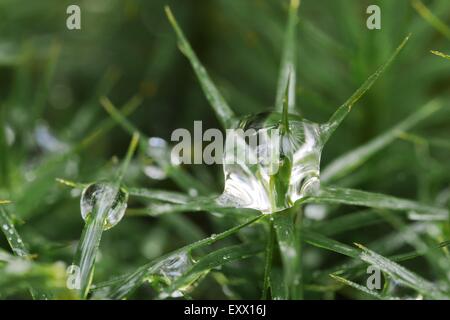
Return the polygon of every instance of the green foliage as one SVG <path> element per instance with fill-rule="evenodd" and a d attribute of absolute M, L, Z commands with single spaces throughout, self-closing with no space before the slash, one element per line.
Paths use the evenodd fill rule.
<path fill-rule="evenodd" d="M 67 31 L 64 24 L 65 4 L 38 0 L 26 7 L 9 0 L 0 3 L 0 11 L 10 12 L 1 24 L 0 62 L 0 235 L 0 298 L 67 299 L 167 299 L 177 298 L 284 299 L 401 299 L 405 298 L 450 299 L 449 261 L 450 226 L 449 107 L 449 28 L 447 24 L 450 5 L 447 1 L 381 0 L 382 30 L 369 31 L 365 26 L 365 1 L 330 0 L 319 3 L 315 1 L 244 1 L 240 0 L 169 1 L 170 9 L 160 0 L 100 1 L 82 7 L 82 31 Z M 216 199 L 223 189 L 223 167 L 200 165 L 174 165 L 170 160 L 170 132 L 177 127 L 191 129 L 193 120 L 202 120 L 205 127 L 233 128 L 241 116 L 268 110 L 282 112 L 283 129 L 289 131 L 289 113 L 321 123 L 323 150 L 319 190 L 298 200 L 285 210 L 264 214 L 252 209 L 225 206 Z M 109 182 L 115 192 L 101 195 L 84 221 L 80 215 L 80 201 L 89 185 Z M 279 196 L 287 193 L 292 163 L 286 160 L 280 171 L 270 181 Z M 368 265 L 381 269 L 384 288 L 377 291 L 366 287 Z M 123 191 L 126 215 L 114 225 L 108 225 L 109 214 L 118 206 L 117 195 Z M 67 267 L 72 264 L 80 268 L 80 288 L 68 288 Z M 160 178 L 145 176 L 150 168 L 160 173 Z M 193 70 L 177 51 L 177 45 Z"/>

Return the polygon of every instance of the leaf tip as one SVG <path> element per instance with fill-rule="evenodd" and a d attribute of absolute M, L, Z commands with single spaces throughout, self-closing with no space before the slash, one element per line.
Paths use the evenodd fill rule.
<path fill-rule="evenodd" d="M 300 0 L 291 0 L 290 5 L 290 7 L 294 9 L 295 10 L 297 10 L 300 4 Z"/>
<path fill-rule="evenodd" d="M 176 20 L 174 16 L 170 7 L 171 6 L 165 5 L 164 8 L 166 15 L 169 21 L 172 25 L 175 25 L 176 24 Z"/>
<path fill-rule="evenodd" d="M 367 249 L 366 248 L 366 247 L 361 244 L 360 244 L 356 242 L 352 243 L 357 247 L 363 250 Z"/>
<path fill-rule="evenodd" d="M 63 185 L 70 187 L 75 188 L 77 187 L 76 183 L 75 183 L 71 181 L 60 178 L 56 178 L 55 181 Z"/>

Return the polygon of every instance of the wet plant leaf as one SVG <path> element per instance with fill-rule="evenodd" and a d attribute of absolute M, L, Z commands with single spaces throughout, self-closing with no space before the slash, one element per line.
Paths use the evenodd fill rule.
<path fill-rule="evenodd" d="M 442 100 L 436 99 L 429 102 L 405 119 L 387 131 L 359 147 L 346 153 L 335 159 L 328 165 L 324 169 L 321 174 L 321 181 L 328 182 L 339 178 L 348 174 L 366 162 L 372 155 L 381 150 L 396 139 L 399 133 L 405 131 L 409 130 L 418 123 L 442 108 Z"/>
<path fill-rule="evenodd" d="M 331 277 L 337 281 L 354 288 L 377 299 L 385 299 L 380 294 L 373 290 L 368 289 L 366 286 L 363 286 L 351 281 L 344 278 L 336 275 L 330 274 L 330 278 Z"/>
<path fill-rule="evenodd" d="M 179 42 L 179 47 L 182 53 L 187 57 L 191 64 L 193 69 L 196 74 L 206 97 L 213 109 L 218 119 L 224 128 L 229 128 L 233 127 L 234 121 L 234 114 L 229 106 L 210 78 L 206 70 L 198 59 L 197 56 L 191 47 L 178 24 L 169 7 L 165 7 L 166 14 L 170 23 L 175 31 Z"/>
<path fill-rule="evenodd" d="M 450 60 L 450 55 L 442 53 L 442 52 L 434 50 L 432 50 L 431 53 L 438 56 L 442 57 L 448 60 Z"/>
<path fill-rule="evenodd" d="M 387 61 L 378 68 L 355 92 L 345 103 L 338 108 L 328 121 L 322 127 L 322 132 L 323 140 L 327 141 L 340 124 L 346 117 L 349 113 L 356 102 L 364 95 L 366 91 L 370 89 L 375 82 L 384 72 L 396 57 L 403 48 L 410 36 L 407 36 L 403 41 L 397 48 Z"/>
<path fill-rule="evenodd" d="M 182 289 L 188 286 L 196 280 L 205 275 L 209 272 L 217 268 L 219 268 L 223 265 L 235 261 L 240 261 L 259 253 L 262 252 L 263 246 L 259 244 L 248 243 L 250 244 L 244 244 L 225 247 L 212 252 L 202 257 L 195 262 L 192 267 L 178 278 L 166 289 L 163 290 L 169 294 Z"/>
<path fill-rule="evenodd" d="M 416 290 L 425 296 L 435 299 L 447 299 L 450 297 L 440 290 L 437 285 L 426 280 L 396 263 L 359 244 L 355 244 L 363 251 L 360 254 L 360 259 L 379 268 L 397 281 Z"/>
<path fill-rule="evenodd" d="M 323 187 L 317 196 L 306 199 L 305 202 L 331 203 L 364 206 L 379 209 L 385 209 L 403 211 L 414 211 L 422 213 L 431 213 L 444 215 L 448 215 L 448 210 L 440 207 L 423 204 L 422 203 L 410 200 L 402 199 L 391 196 L 375 193 L 351 189 L 335 187 Z"/>
<path fill-rule="evenodd" d="M 422 1 L 418 0 L 411 0 L 412 5 L 415 10 L 419 13 L 421 17 L 425 20 L 438 31 L 444 35 L 447 39 L 450 39 L 450 28 L 439 18 L 435 15 L 426 7 Z"/>
<path fill-rule="evenodd" d="M 288 296 L 294 299 L 298 299 L 298 293 L 296 290 L 299 286 L 301 280 L 299 271 L 301 255 L 300 250 L 300 242 L 297 236 L 294 223 L 296 215 L 297 208 L 295 207 L 290 209 L 273 214 L 273 226 L 275 230 L 278 246 L 283 264 L 285 286 L 288 290 Z"/>
<path fill-rule="evenodd" d="M 19 257 L 24 258 L 28 261 L 30 261 L 31 257 L 27 248 L 22 238 L 17 231 L 13 223 L 11 218 L 5 209 L 0 206 L 0 227 L 8 242 L 11 248 L 15 255 Z M 52 296 L 50 293 L 38 290 L 35 290 L 33 287 L 29 288 L 31 294 L 34 299 L 42 300 L 51 298 Z"/>
<path fill-rule="evenodd" d="M 265 216 L 261 215 L 259 216 L 219 234 L 211 236 L 181 248 L 163 256 L 137 269 L 132 273 L 127 274 L 110 281 L 96 285 L 94 291 L 96 292 L 94 296 L 97 297 L 106 297 L 110 299 L 123 299 L 143 284 L 144 281 L 158 272 L 160 268 L 164 266 L 166 262 L 171 260 L 172 257 L 182 254 L 189 255 L 192 250 L 199 249 L 212 244 L 227 237 L 252 224 Z"/>
<path fill-rule="evenodd" d="M 91 193 L 87 194 L 86 190 L 93 185 L 87 187 L 83 193 L 81 201 L 81 210 L 86 223 L 79 241 L 73 265 L 79 268 L 79 280 L 80 298 L 86 298 L 89 292 L 94 273 L 95 261 L 100 243 L 101 237 L 104 230 L 115 225 L 122 217 L 115 217 L 116 213 L 120 211 L 119 215 L 123 216 L 127 203 L 127 198 L 120 197 L 121 188 L 120 186 L 125 173 L 139 141 L 139 134 L 134 134 L 121 168 L 114 182 L 107 187 L 105 184 L 101 185 Z M 89 209 L 85 208 L 84 201 L 90 203 Z M 83 209 L 92 211 L 83 213 Z M 89 199 L 84 199 L 84 197 L 89 197 Z"/>
<path fill-rule="evenodd" d="M 289 8 L 288 19 L 286 29 L 281 62 L 278 80 L 275 107 L 276 111 L 281 112 L 283 108 L 283 102 L 285 98 L 285 92 L 288 92 L 288 107 L 289 113 L 295 113 L 296 78 L 296 40 L 295 42 L 296 34 L 296 28 L 298 21 L 297 12 L 300 4 L 300 0 L 291 0 Z"/>

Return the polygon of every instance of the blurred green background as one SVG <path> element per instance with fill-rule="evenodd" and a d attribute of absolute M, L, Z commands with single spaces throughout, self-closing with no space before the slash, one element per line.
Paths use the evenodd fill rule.
<path fill-rule="evenodd" d="M 96 141 L 61 161 L 53 161 L 56 155 L 79 143 L 109 118 L 98 102 L 104 94 L 120 107 L 134 95 L 143 97 L 143 104 L 128 118 L 144 133 L 170 140 L 170 133 L 177 128 L 193 129 L 193 120 L 203 120 L 203 126 L 220 128 L 185 57 L 178 51 L 175 36 L 164 14 L 164 4 L 171 7 L 194 49 L 234 111 L 241 115 L 270 110 L 274 101 L 287 13 L 288 1 L 250 0 L 95 0 L 84 1 L 44 0 L 36 1 L 0 0 L 0 97 L 1 119 L 5 134 L 1 146 L 0 199 L 11 199 L 14 203 L 10 211 L 14 213 L 21 232 L 40 262 L 52 263 L 62 261 L 69 265 L 83 225 L 79 211 L 79 195 L 57 184 L 54 179 L 59 177 L 85 182 L 113 177 L 118 159 L 124 157 L 130 136 L 118 126 L 97 137 Z M 306 119 L 324 122 L 393 51 L 408 33 L 413 33 L 410 41 L 392 66 L 358 104 L 324 149 L 322 167 L 341 154 L 362 144 L 394 125 L 434 97 L 444 97 L 448 102 L 450 83 L 450 61 L 431 54 L 430 49 L 450 53 L 450 38 L 424 20 L 408 0 L 363 1 L 349 0 L 301 0 L 297 40 L 298 85 L 296 89 L 298 105 Z M 95 279 L 104 280 L 134 269 L 149 260 L 208 234 L 222 230 L 232 222 L 201 214 L 186 214 L 181 224 L 175 217 L 124 219 L 116 228 L 104 234 Z M 422 148 L 413 142 L 400 138 L 357 171 L 341 181 L 341 185 L 434 203 L 438 195 L 449 188 L 449 149 L 440 147 Z M 228 267 L 232 280 L 231 293 L 222 291 L 217 281 L 207 280 L 192 295 L 197 298 L 258 298 L 261 276 L 239 264 Z M 450 134 L 450 109 L 448 105 L 413 131 L 421 136 L 448 142 Z M 126 176 L 127 185 L 175 189 L 175 185 L 167 179 L 155 180 L 145 176 L 138 158 Z M 192 166 L 187 169 L 217 193 L 221 192 L 223 179 L 221 166 Z M 379 237 L 389 228 L 382 224 L 340 237 L 343 242 L 363 242 Z M 340 257 L 312 249 L 308 254 L 311 269 L 334 264 Z M 450 25 L 450 2 L 445 0 L 423 1 L 446 25 Z M 81 8 L 82 29 L 70 31 L 66 27 L 66 7 L 77 3 Z M 368 30 L 366 9 L 372 3 L 381 7 L 381 30 Z M 432 271 L 425 263 L 417 262 L 410 267 L 424 275 Z M 147 298 L 153 296 L 150 289 L 144 288 L 134 297 Z M 11 290 L 11 297 L 28 298 L 25 291 Z M 359 298 L 356 292 L 344 292 L 337 297 Z M 7 249 L 7 242 L 0 236 L 0 247 Z M 332 213 L 338 215 L 353 210 L 347 208 Z M 324 298 L 328 295 L 312 293 L 309 297 Z M 131 200 L 129 207 L 138 206 Z"/>

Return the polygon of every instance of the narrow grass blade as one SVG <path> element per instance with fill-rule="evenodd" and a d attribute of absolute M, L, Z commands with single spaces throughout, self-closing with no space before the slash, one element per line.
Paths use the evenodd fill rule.
<path fill-rule="evenodd" d="M 296 235 L 294 221 L 295 211 L 296 207 L 274 214 L 273 215 L 273 219 L 274 227 L 283 264 L 284 274 L 284 280 L 290 296 L 294 298 L 296 289 L 296 287 L 300 285 L 300 279 L 298 278 L 300 265 L 300 251 L 299 242 Z"/>
<path fill-rule="evenodd" d="M 28 251 L 22 239 L 15 228 L 13 223 L 6 210 L 0 207 L 0 225 L 3 232 L 11 248 L 15 254 L 20 257 L 28 257 L 29 255 Z"/>
<path fill-rule="evenodd" d="M 19 234 L 16 229 L 9 215 L 6 210 L 0 207 L 0 227 L 6 238 L 12 250 L 16 256 L 31 260 L 31 257 L 27 248 L 24 242 Z M 49 293 L 37 290 L 30 288 L 30 292 L 33 298 L 34 299 L 43 300 L 51 298 L 53 296 Z"/>
<path fill-rule="evenodd" d="M 271 288 L 271 296 L 273 300 L 287 300 L 289 297 L 288 292 L 288 288 L 286 287 L 286 283 L 284 280 L 283 275 L 283 271 L 281 268 L 273 267 L 272 268 L 270 276 L 271 285 L 270 290 Z"/>
<path fill-rule="evenodd" d="M 450 60 L 450 55 L 442 53 L 442 52 L 434 50 L 432 50 L 431 53 L 438 56 L 442 57 L 448 60 Z"/>
<path fill-rule="evenodd" d="M 340 106 L 337 110 L 331 117 L 328 122 L 322 125 L 322 138 L 325 143 L 349 113 L 356 102 L 364 95 L 366 91 L 370 89 L 375 82 L 384 72 L 396 57 L 409 39 L 409 34 L 402 42 L 395 51 L 385 63 L 379 67 L 377 71 L 368 78 L 344 104 Z"/>
<path fill-rule="evenodd" d="M 358 250 L 350 246 L 329 238 L 313 231 L 305 229 L 303 235 L 304 241 L 314 246 L 322 248 L 331 251 L 353 258 L 358 258 L 359 252 Z"/>
<path fill-rule="evenodd" d="M 403 211 L 410 211 L 410 210 L 422 213 L 431 213 L 444 215 L 448 215 L 448 209 L 424 204 L 410 200 L 402 199 L 391 196 L 363 191 L 352 189 L 333 187 L 322 187 L 317 196 L 306 199 L 305 202 L 333 203 L 353 205 L 369 207 L 379 209 L 385 209 Z"/>
<path fill-rule="evenodd" d="M 288 107 L 289 113 L 294 113 L 295 103 L 296 75 L 296 33 L 296 27 L 298 22 L 298 18 L 297 14 L 300 3 L 300 0 L 291 0 L 289 8 L 288 20 L 286 28 L 281 62 L 277 87 L 275 106 L 276 111 L 281 112 L 283 108 L 283 101 L 287 87 L 288 97 Z"/>
<path fill-rule="evenodd" d="M 79 286 L 81 298 L 86 298 L 89 292 L 94 273 L 95 261 L 100 243 L 102 234 L 104 230 L 105 222 L 110 211 L 113 207 L 115 203 L 117 194 L 120 188 L 121 182 L 131 159 L 136 149 L 139 139 L 139 133 L 134 133 L 121 169 L 114 183 L 115 187 L 115 191 L 111 193 L 109 192 L 103 192 L 98 200 L 94 205 L 92 211 L 87 217 L 85 226 L 82 233 L 74 260 L 74 265 L 79 268 Z"/>
<path fill-rule="evenodd" d="M 359 259 L 360 252 L 355 248 L 335 240 L 322 235 L 319 233 L 312 230 L 306 230 L 304 233 L 304 241 L 314 246 L 334 252 L 342 254 L 358 260 L 351 260 L 348 264 L 347 262 L 334 267 L 330 270 L 325 270 L 314 274 L 313 277 L 316 278 L 323 276 L 327 276 L 331 273 L 341 272 L 343 269 L 348 274 L 354 274 L 355 276 L 359 273 L 351 271 L 361 271 L 364 261 Z M 419 251 L 415 250 L 409 252 L 393 255 L 388 257 L 391 261 L 398 262 L 406 261 L 426 255 L 428 251 Z M 450 242 L 446 241 L 439 244 L 436 248 L 443 248 L 449 246 Z"/>
<path fill-rule="evenodd" d="M 237 215 L 242 216 L 253 216 L 259 214 L 259 211 L 252 209 L 242 208 L 226 207 L 221 204 L 213 197 L 200 197 L 184 203 L 177 204 L 175 203 L 168 203 L 154 202 L 149 204 L 146 208 L 130 210 L 129 214 L 139 215 L 158 216 L 171 213 L 184 212 L 206 212 Z"/>
<path fill-rule="evenodd" d="M 210 78 L 206 70 L 198 59 L 195 53 L 183 33 L 169 7 L 166 6 L 165 9 L 167 17 L 175 32 L 178 38 L 180 50 L 187 57 L 191 64 L 193 69 L 196 74 L 205 95 L 214 110 L 219 121 L 220 121 L 224 128 L 230 128 L 234 126 L 234 114 L 231 109 Z"/>
<path fill-rule="evenodd" d="M 91 213 L 85 223 L 86 223 L 79 241 L 77 252 L 74 258 L 74 265 L 79 268 L 80 298 L 86 298 L 89 292 L 93 277 L 94 271 L 95 261 L 100 243 L 101 238 L 104 228 L 105 221 L 111 206 L 112 199 L 104 197 L 98 202 L 100 203 Z"/>
<path fill-rule="evenodd" d="M 132 273 L 124 275 L 110 281 L 103 283 L 101 283 L 95 287 L 96 296 L 112 299 L 122 299 L 126 297 L 140 286 L 149 277 L 157 272 L 162 265 L 172 257 L 181 254 L 189 254 L 193 250 L 208 246 L 218 241 L 228 237 L 234 234 L 240 230 L 256 222 L 266 216 L 262 215 L 258 216 L 258 217 L 251 219 L 244 223 L 219 234 L 211 236 L 183 247 L 148 263 Z"/>
<path fill-rule="evenodd" d="M 146 199 L 151 200 L 159 201 L 176 204 L 184 204 L 190 201 L 191 197 L 179 192 L 169 191 L 156 189 L 138 188 L 124 188 L 129 194 L 129 195 Z M 81 190 L 85 188 L 88 184 L 76 182 L 64 179 L 58 178 L 55 180 L 59 183 L 68 187 Z"/>
<path fill-rule="evenodd" d="M 128 193 L 132 196 L 144 198 L 144 199 L 160 201 L 176 204 L 184 204 L 192 200 L 191 197 L 179 192 L 168 191 L 164 190 L 149 189 L 143 188 L 127 188 Z"/>
<path fill-rule="evenodd" d="M 350 231 L 355 230 L 367 226 L 376 224 L 382 222 L 382 220 L 377 212 L 373 210 L 364 210 L 340 216 L 330 220 L 324 220 L 317 223 L 312 226 L 313 230 L 321 234 L 328 236 L 339 234 Z"/>
<path fill-rule="evenodd" d="M 191 284 L 196 280 L 210 272 L 210 271 L 223 265 L 235 261 L 240 261 L 259 253 L 262 252 L 263 246 L 260 244 L 248 243 L 250 244 L 244 244 L 225 247 L 212 252 L 202 257 L 188 270 L 171 284 L 168 288 L 164 290 L 169 295 L 177 290 L 181 290 Z"/>
<path fill-rule="evenodd" d="M 409 130 L 418 123 L 442 108 L 442 101 L 437 99 L 436 99 L 429 102 L 405 119 L 384 133 L 373 139 L 367 143 L 355 149 L 348 152 L 332 161 L 323 171 L 321 174 L 321 181 L 328 182 L 339 178 L 347 174 L 363 164 L 373 155 L 385 147 L 397 138 L 399 132 Z"/>
<path fill-rule="evenodd" d="M 114 119 L 108 118 L 100 123 L 97 128 L 87 135 L 79 144 L 74 147 L 74 152 L 77 152 L 85 148 L 93 143 L 98 137 L 112 129 L 118 122 Z M 133 113 L 142 103 L 142 99 L 139 95 L 134 96 L 121 107 L 118 111 L 122 117 L 126 119 L 126 117 Z M 134 130 L 131 134 L 138 131 Z"/>
<path fill-rule="evenodd" d="M 375 291 L 371 290 L 364 286 L 360 285 L 356 283 L 341 277 L 333 274 L 330 274 L 330 278 L 331 277 L 335 280 L 349 286 L 354 288 L 377 299 L 384 299 L 384 297 L 383 297 Z"/>
<path fill-rule="evenodd" d="M 407 286 L 416 290 L 425 296 L 434 299 L 448 299 L 449 297 L 440 290 L 437 285 L 426 280 L 396 263 L 359 244 L 356 244 L 362 251 L 360 255 L 360 259 L 379 268 L 383 271 L 391 276 L 395 280 Z"/>
<path fill-rule="evenodd" d="M 37 263 L 24 258 L 12 256 L 1 250 L 0 251 L 0 296 L 3 298 L 10 296 L 20 295 L 27 290 L 31 291 L 34 299 L 44 300 L 54 298 L 65 299 L 74 298 L 66 288 L 66 281 L 64 264 L 60 263 Z M 56 296 L 50 296 L 46 294 L 50 290 L 54 290 Z"/>
<path fill-rule="evenodd" d="M 99 81 L 96 87 L 93 91 L 91 95 L 83 105 L 79 109 L 73 117 L 72 123 L 64 130 L 63 136 L 70 137 L 70 139 L 78 139 L 88 132 L 90 127 L 92 127 L 98 115 L 101 110 L 98 107 L 98 97 L 107 96 L 117 83 L 120 78 L 120 73 L 116 67 L 110 67 L 105 73 Z"/>
<path fill-rule="evenodd" d="M 216 197 L 196 197 L 195 199 L 182 193 L 170 191 L 139 188 L 124 188 L 128 193 L 131 196 L 153 201 L 145 208 L 137 209 L 129 209 L 128 211 L 130 215 L 139 215 L 158 216 L 170 213 L 185 212 L 191 211 L 195 212 L 202 211 L 229 214 L 236 214 L 250 216 L 258 214 L 258 211 L 252 209 L 228 207 L 221 205 L 216 199 Z M 85 188 L 89 184 L 80 183 L 64 179 L 57 178 L 56 181 L 61 184 L 69 187 L 81 190 Z"/>
<path fill-rule="evenodd" d="M 425 20 L 439 32 L 445 36 L 446 38 L 450 40 L 450 28 L 427 8 L 422 1 L 418 0 L 412 0 L 412 5 L 415 10 L 419 13 L 421 17 Z"/>
<path fill-rule="evenodd" d="M 269 224 L 269 237 L 267 241 L 265 253 L 265 262 L 264 275 L 263 286 L 262 299 L 265 300 L 268 298 L 268 295 L 271 284 L 271 276 L 273 260 L 273 254 L 275 243 L 275 231 L 272 220 Z"/>

